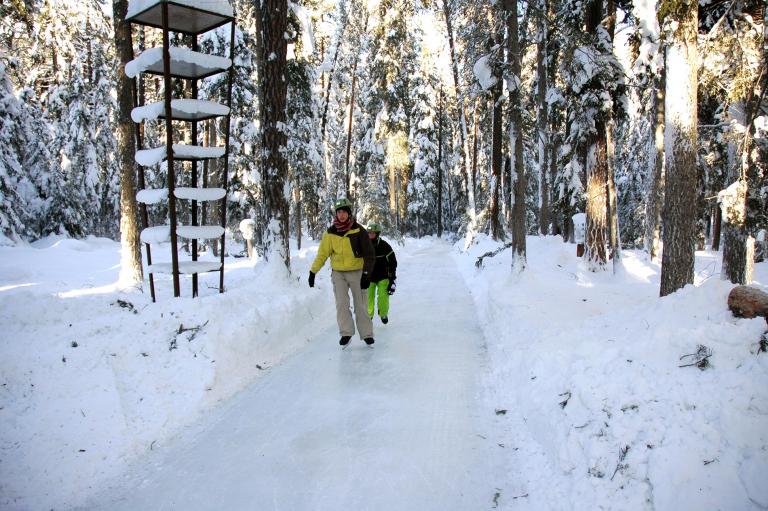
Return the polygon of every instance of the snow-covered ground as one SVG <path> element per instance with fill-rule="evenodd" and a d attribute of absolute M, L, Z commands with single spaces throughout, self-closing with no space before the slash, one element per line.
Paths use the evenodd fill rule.
<path fill-rule="evenodd" d="M 465 254 L 454 256 L 473 292 L 493 365 L 487 380 L 489 394 L 499 409 L 510 410 L 501 418 L 506 432 L 500 441 L 515 448 L 509 485 L 499 501 L 503 509 L 727 510 L 766 509 L 768 500 L 768 353 L 757 354 L 760 337 L 766 326 L 764 319 L 735 319 L 726 307 L 727 295 L 733 285 L 719 279 L 719 253 L 697 252 L 695 284 L 663 299 L 658 298 L 660 268 L 635 251 L 624 251 L 623 269 L 616 274 L 587 272 L 571 246 L 558 237 L 528 238 L 528 270 L 521 275 L 511 276 L 509 255 L 486 259 L 482 271 L 467 264 L 498 245 L 483 237 Z M 699 345 L 711 350 L 708 368 L 679 367 L 693 362 Z M 757 264 L 756 284 L 765 290 L 768 283 L 768 263 Z M 526 505 L 511 502 L 509 498 L 525 494 Z"/>
<path fill-rule="evenodd" d="M 585 271 L 572 246 L 555 237 L 528 238 L 528 271 L 513 277 L 508 252 L 486 259 L 482 271 L 474 267 L 475 258 L 498 245 L 481 236 L 467 252 L 433 237 L 394 245 L 401 265 L 389 326 L 375 321 L 376 346 L 369 350 L 358 340 L 344 352 L 338 347 L 328 267 L 320 273 L 316 289 L 306 287 L 306 274 L 317 244 L 293 251 L 294 276 L 287 282 L 265 264 L 228 258 L 225 294 L 217 294 L 218 273 L 201 278 L 201 299 L 191 299 L 189 280 L 182 280 L 183 299 L 172 299 L 168 279 L 158 282 L 158 304 L 142 293 L 117 289 L 119 245 L 107 239 L 49 239 L 24 247 L 0 247 L 0 509 L 86 509 L 534 509 L 767 509 L 768 354 L 756 352 L 765 321 L 733 318 L 725 304 L 731 285 L 720 280 L 718 254 L 698 253 L 696 285 L 658 299 L 659 267 L 634 251 L 624 252 L 624 269 L 617 275 Z M 711 350 L 708 368 L 680 367 L 692 359 L 700 344 Z M 768 286 L 768 264 L 756 269 L 757 286 Z"/>

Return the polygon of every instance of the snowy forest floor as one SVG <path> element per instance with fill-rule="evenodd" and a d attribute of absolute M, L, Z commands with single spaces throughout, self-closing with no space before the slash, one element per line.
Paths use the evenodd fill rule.
<path fill-rule="evenodd" d="M 405 510 L 556 509 L 765 509 L 768 493 L 763 482 L 768 466 L 768 355 L 755 352 L 765 321 L 733 319 L 724 302 L 731 285 L 718 279 L 719 254 L 698 252 L 696 285 L 659 300 L 658 265 L 629 250 L 619 274 L 587 272 L 572 246 L 555 237 L 529 238 L 529 268 L 523 275 L 510 275 L 508 251 L 487 261 L 482 271 L 473 267 L 476 257 L 499 245 L 481 236 L 467 251 L 430 237 L 394 245 L 401 266 L 388 326 L 375 319 L 376 346 L 368 349 L 356 336 L 348 349 L 340 351 L 328 268 L 320 272 L 316 289 L 308 289 L 305 277 L 317 243 L 293 251 L 294 277 L 286 282 L 274 268 L 239 259 L 228 259 L 225 294 L 216 293 L 217 273 L 202 277 L 202 299 L 169 299 L 169 281 L 160 281 L 157 305 L 147 295 L 116 289 L 119 245 L 106 239 L 48 239 L 26 247 L 0 247 L 0 398 L 0 509 L 401 509 Z M 709 368 L 680 367 L 700 344 L 712 351 Z M 768 264 L 759 264 L 755 275 L 758 287 L 768 285 Z"/>

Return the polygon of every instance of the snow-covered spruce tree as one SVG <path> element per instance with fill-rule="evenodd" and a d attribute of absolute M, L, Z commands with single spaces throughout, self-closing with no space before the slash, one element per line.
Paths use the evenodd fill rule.
<path fill-rule="evenodd" d="M 570 46 L 564 48 L 563 69 L 564 81 L 568 84 L 569 136 L 567 140 L 569 152 L 569 167 L 566 171 L 566 184 L 574 187 L 569 190 L 571 195 L 581 193 L 576 186 L 581 185 L 578 174 L 585 168 L 587 182 L 586 190 L 587 238 L 585 244 L 587 265 L 592 272 L 603 269 L 607 262 L 606 248 L 608 223 L 606 189 L 608 177 L 608 148 L 606 138 L 606 127 L 614 109 L 614 100 L 622 84 L 622 72 L 612 52 L 612 36 L 601 23 L 603 16 L 603 4 L 601 0 L 593 0 L 587 4 L 568 1 L 563 4 L 563 16 L 567 21 L 566 30 L 570 37 Z M 581 20 L 585 21 L 585 32 L 581 31 Z"/>
<path fill-rule="evenodd" d="M 722 277 L 736 283 L 750 283 L 753 261 L 753 238 L 758 228 L 766 226 L 766 171 L 765 160 L 760 158 L 760 139 L 755 120 L 766 115 L 768 104 L 765 95 L 768 84 L 766 48 L 765 17 L 760 18 L 760 5 L 756 1 L 736 2 L 729 10 L 715 4 L 703 10 L 701 23 L 708 31 L 702 51 L 701 77 L 703 93 L 719 102 L 722 122 L 712 121 L 711 137 L 703 143 L 716 147 L 720 137 L 726 142 L 727 166 L 725 183 L 716 181 L 723 173 L 712 172 L 713 176 L 705 175 L 704 189 L 711 188 L 711 183 L 727 189 L 722 192 L 719 200 L 723 213 L 723 262 Z"/>
<path fill-rule="evenodd" d="M 11 82 L 5 71 L 6 67 L 4 63 L 0 62 L 0 228 L 2 235 L 0 239 L 0 246 L 8 241 L 17 241 L 27 235 L 31 234 L 22 216 L 25 204 L 24 198 L 18 191 L 18 186 L 20 182 L 28 181 L 21 163 L 21 159 L 15 140 L 19 132 L 19 125 L 24 121 L 20 118 L 22 110 L 19 102 L 14 95 Z"/>
<path fill-rule="evenodd" d="M 301 242 L 303 218 L 307 218 L 307 223 L 310 233 L 317 234 L 326 216 L 320 214 L 320 200 L 317 176 L 323 174 L 323 162 L 317 106 L 312 85 L 315 77 L 315 66 L 309 61 L 314 49 L 308 46 L 308 39 L 299 31 L 308 29 L 307 22 L 303 28 L 297 14 L 290 16 L 296 34 L 291 47 L 294 57 L 287 62 L 287 78 L 288 82 L 287 101 L 287 129 L 288 142 L 286 154 L 289 178 L 293 184 L 294 196 L 292 207 L 295 220 L 293 227 L 300 248 Z M 300 11 L 301 16 L 306 15 Z"/>
<path fill-rule="evenodd" d="M 658 257 L 661 213 L 663 198 L 663 138 L 664 120 L 663 97 L 663 57 L 661 49 L 661 37 L 657 14 L 657 1 L 634 3 L 627 22 L 633 31 L 631 43 L 634 47 L 634 59 L 631 63 L 630 76 L 633 86 L 628 89 L 630 114 L 628 121 L 619 125 L 616 178 L 619 198 L 619 216 L 622 239 L 628 246 L 644 247 L 652 259 Z"/>
<path fill-rule="evenodd" d="M 661 4 L 660 14 L 667 40 L 666 56 L 665 127 L 665 154 L 666 188 L 662 217 L 663 227 L 663 246 L 660 295 L 664 297 L 693 282 L 695 248 L 697 175 L 696 170 L 697 142 L 697 79 L 698 61 L 697 38 L 698 23 L 697 2 L 690 0 L 667 0 Z"/>
<path fill-rule="evenodd" d="M 421 62 L 419 68 L 421 72 L 414 76 L 411 84 L 412 122 L 409 137 L 410 158 L 413 169 L 413 174 L 408 186 L 408 212 L 414 233 L 418 236 L 437 232 L 437 180 L 438 176 L 437 115 L 435 100 L 439 93 L 436 89 L 437 77 L 432 74 L 426 62 Z"/>
<path fill-rule="evenodd" d="M 287 28 L 287 0 L 265 0 L 261 6 L 263 38 L 263 51 L 264 73 L 261 81 L 263 92 L 262 118 L 264 123 L 262 130 L 262 147 L 264 152 L 262 177 L 265 200 L 266 224 L 263 237 L 264 243 L 264 255 L 267 260 L 281 259 L 290 272 L 289 227 L 289 211 L 286 189 L 288 185 L 287 166 L 284 150 L 287 142 L 285 130 L 287 82 L 284 78 L 286 69 L 287 41 L 284 36 Z"/>
<path fill-rule="evenodd" d="M 91 1 L 73 4 L 56 0 L 46 0 L 41 6 L 36 24 L 36 41 L 39 47 L 51 47 L 50 60 L 42 79 L 34 80 L 42 93 L 47 122 L 51 125 L 52 137 L 51 153 L 56 164 L 52 172 L 52 182 L 57 183 L 51 194 L 49 206 L 48 224 L 42 233 L 64 232 L 77 236 L 97 232 L 102 199 L 112 193 L 104 191 L 114 176 L 114 137 L 109 126 L 114 114 L 114 101 L 111 95 L 111 84 L 113 79 L 112 56 L 105 52 L 111 49 L 112 30 L 99 1 Z M 114 235 L 117 224 L 115 202 L 111 202 L 110 217 L 105 222 Z"/>
<path fill-rule="evenodd" d="M 473 188 L 470 181 L 471 164 L 470 157 L 467 111 L 467 99 L 469 91 L 469 84 L 474 78 L 467 78 L 464 65 L 466 61 L 460 64 L 459 59 L 459 48 L 460 28 L 467 19 L 462 12 L 467 4 L 461 4 L 454 0 L 442 0 L 437 8 L 441 10 L 446 29 L 449 46 L 449 53 L 453 82 L 453 98 L 457 115 L 454 122 L 458 121 L 452 130 L 457 133 L 455 151 L 459 157 L 459 165 L 458 169 L 461 177 L 461 193 L 457 193 L 457 205 L 462 209 L 466 210 L 466 218 L 461 218 L 461 227 L 457 231 L 467 228 L 470 233 L 475 232 L 476 206 Z"/>
<path fill-rule="evenodd" d="M 257 66 L 255 34 L 248 17 L 240 18 L 244 15 L 254 16 L 254 12 L 247 10 L 238 12 L 241 23 L 235 29 L 235 63 L 232 87 L 232 107 L 230 125 L 230 138 L 227 215 L 227 226 L 237 240 L 240 234 L 238 226 L 241 220 L 255 216 L 257 221 L 263 224 L 263 205 L 259 167 L 260 132 L 257 122 L 259 104 Z M 226 25 L 204 35 L 200 42 L 201 51 L 218 55 L 229 56 L 230 25 Z M 203 82 L 199 97 L 223 103 L 227 93 L 227 73 L 223 73 Z M 224 119 L 220 119 L 200 130 L 200 140 L 207 138 L 206 144 L 223 145 L 225 133 Z M 207 172 L 208 186 L 219 186 L 224 161 L 218 161 L 213 164 L 209 163 Z M 206 223 L 219 223 L 218 203 L 205 204 L 207 218 Z M 260 231 L 257 235 L 256 249 L 261 251 Z M 198 164 L 198 174 L 203 171 Z"/>
<path fill-rule="evenodd" d="M 527 267 L 526 228 L 526 207 L 525 196 L 527 179 L 523 163 L 522 116 L 522 103 L 520 86 L 521 82 L 521 67 L 518 16 L 518 4 L 516 0 L 504 0 L 503 4 L 505 12 L 507 46 L 506 51 L 506 76 L 509 99 L 509 110 L 507 131 L 509 139 L 510 177 L 512 190 L 510 199 L 511 212 L 510 217 L 512 240 L 512 259 L 511 270 L 516 273 L 522 272 Z"/>

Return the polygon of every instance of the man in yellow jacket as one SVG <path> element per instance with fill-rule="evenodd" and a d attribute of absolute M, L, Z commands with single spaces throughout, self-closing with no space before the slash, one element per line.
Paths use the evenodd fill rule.
<path fill-rule="evenodd" d="M 334 203 L 335 216 L 332 224 L 322 236 L 317 255 L 311 267 L 308 282 L 310 287 L 314 287 L 315 277 L 330 256 L 339 331 L 341 336 L 339 344 L 346 347 L 355 332 L 355 323 L 360 336 L 368 346 L 374 344 L 372 320 L 367 313 L 367 306 L 363 293 L 370 286 L 370 277 L 375 261 L 375 252 L 365 229 L 355 221 L 351 214 L 353 204 L 344 197 Z M 350 308 L 349 290 L 351 291 L 355 315 L 354 324 Z"/>

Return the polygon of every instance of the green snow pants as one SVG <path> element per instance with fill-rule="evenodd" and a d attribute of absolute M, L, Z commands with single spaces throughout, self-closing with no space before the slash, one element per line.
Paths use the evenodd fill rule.
<path fill-rule="evenodd" d="M 378 292 L 378 313 L 380 317 L 387 317 L 389 308 L 389 295 L 387 292 L 387 288 L 389 284 L 389 279 L 384 279 L 378 282 L 372 282 L 368 289 L 368 315 L 372 318 L 374 314 L 376 301 L 376 295 Z"/>

